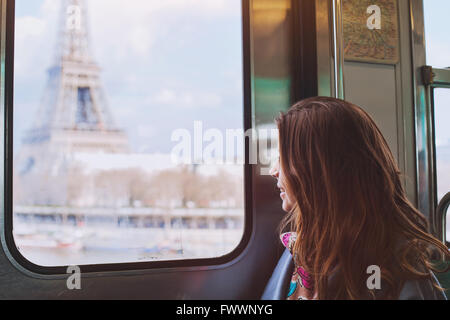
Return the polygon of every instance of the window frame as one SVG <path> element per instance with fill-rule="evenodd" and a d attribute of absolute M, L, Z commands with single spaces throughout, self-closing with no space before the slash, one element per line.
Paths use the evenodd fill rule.
<path fill-rule="evenodd" d="M 14 73 L 15 0 L 0 0 L 1 15 L 0 20 L 0 51 L 2 66 L 0 75 L 2 86 L 0 104 L 0 109 L 2 113 L 1 124 L 1 150 L 2 156 L 0 160 L 4 170 L 0 176 L 3 180 L 0 218 L 1 238 L 4 251 L 13 264 L 26 272 L 41 276 L 66 275 L 68 266 L 47 267 L 34 264 L 23 256 L 18 250 L 13 237 L 13 149 Z M 165 269 L 194 268 L 204 269 L 224 267 L 238 260 L 248 246 L 253 232 L 253 166 L 248 164 L 249 150 L 250 143 L 246 139 L 245 144 L 246 163 L 243 167 L 244 179 L 244 225 L 242 239 L 236 248 L 228 254 L 218 257 L 210 258 L 160 261 L 132 262 L 108 264 L 79 265 L 82 273 L 92 273 Z M 243 126 L 245 131 L 252 127 L 252 112 L 251 79 L 250 8 L 251 0 L 241 0 L 242 14 L 243 71 Z"/>
<path fill-rule="evenodd" d="M 423 82 L 426 88 L 427 98 L 427 103 L 429 107 L 431 120 L 432 155 L 433 175 L 433 183 L 434 205 L 436 209 L 433 217 L 435 233 L 438 238 L 446 245 L 449 247 L 449 243 L 446 238 L 446 216 L 447 210 L 443 210 L 449 206 L 445 203 L 448 201 L 446 196 L 439 202 L 438 196 L 437 159 L 436 133 L 435 94 L 435 89 L 445 89 L 450 90 L 450 69 L 435 68 L 431 66 L 424 66 L 422 69 Z"/>

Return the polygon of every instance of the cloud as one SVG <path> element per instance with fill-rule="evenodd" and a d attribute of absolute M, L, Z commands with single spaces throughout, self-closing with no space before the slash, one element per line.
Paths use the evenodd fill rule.
<path fill-rule="evenodd" d="M 238 0 L 137 0 L 130 1 L 121 0 L 89 0 L 84 2 L 88 5 L 89 26 L 91 33 L 91 43 L 99 61 L 103 61 L 107 58 L 114 58 L 118 62 L 125 57 L 134 55 L 139 58 L 148 57 L 157 41 L 162 41 L 169 31 L 178 28 L 180 17 L 189 17 L 194 25 L 197 17 L 212 19 L 236 14 L 235 6 L 230 6 L 230 1 L 239 2 Z M 35 53 L 37 49 L 47 50 L 47 46 L 42 47 L 43 43 L 51 41 L 51 48 L 55 47 L 56 37 L 59 21 L 58 16 L 61 12 L 61 6 L 62 0 L 44 0 L 35 16 L 17 17 L 16 24 L 18 47 L 26 45 L 27 51 Z M 32 56 L 18 59 L 26 68 L 29 62 L 35 61 Z"/>
<path fill-rule="evenodd" d="M 154 137 L 157 132 L 156 131 L 155 127 L 150 125 L 139 125 L 137 129 L 137 134 L 138 132 L 139 137 L 144 138 L 150 138 Z"/>
<path fill-rule="evenodd" d="M 148 102 L 151 104 L 156 104 L 186 109 L 197 108 L 214 108 L 218 107 L 222 104 L 222 100 L 221 96 L 215 93 L 207 92 L 177 92 L 174 90 L 164 89 L 154 96 L 150 98 Z"/>
<path fill-rule="evenodd" d="M 29 15 L 21 16 L 16 16 L 15 31 L 15 74 L 19 81 L 23 79 L 27 79 L 31 80 L 42 75 L 46 75 L 45 70 L 54 62 L 56 42 L 56 33 L 57 17 L 60 0 L 45 0 L 40 7 L 34 16 Z M 16 5 L 16 11 L 20 10 L 20 6 L 28 6 L 19 0 Z"/>
<path fill-rule="evenodd" d="M 34 48 L 38 47 L 47 28 L 47 24 L 45 20 L 34 17 L 27 16 L 16 19 L 16 31 L 15 44 L 16 48 L 15 53 L 16 58 L 15 63 L 16 73 L 21 74 L 35 71 L 37 69 L 32 67 L 34 62 L 36 64 L 35 54 L 36 52 Z"/>
<path fill-rule="evenodd" d="M 38 18 L 29 16 L 25 16 L 16 20 L 16 29 L 17 31 L 21 36 L 23 38 L 41 36 L 46 26 L 46 21 L 43 20 Z"/>
<path fill-rule="evenodd" d="M 239 0 L 163 0 L 134 0 L 130 5 L 130 2 L 126 0 L 89 0 L 89 5 L 91 9 L 91 12 L 97 12 L 100 10 L 105 17 L 112 16 L 117 13 L 121 13 L 126 17 L 133 17 L 139 20 L 143 17 L 147 17 L 152 14 L 156 13 L 160 13 L 164 11 L 175 13 L 184 13 L 189 12 L 190 16 L 194 13 L 198 15 L 209 16 L 215 17 L 236 14 L 230 5 L 231 2 L 239 3 Z M 54 0 L 46 0 L 49 1 L 56 1 Z"/>
<path fill-rule="evenodd" d="M 445 68 L 450 67 L 449 53 L 450 51 L 450 43 L 447 43 L 440 38 L 431 38 L 433 37 L 427 39 L 427 64 L 437 67 Z"/>
<path fill-rule="evenodd" d="M 40 14 L 44 16 L 53 16 L 57 15 L 60 11 L 60 4 L 63 2 L 60 0 L 44 0 L 44 1 L 40 9 Z"/>
<path fill-rule="evenodd" d="M 146 55 L 149 53 L 152 46 L 155 43 L 154 36 L 150 30 L 141 25 L 142 26 L 137 26 L 133 28 L 130 34 L 130 40 L 131 48 L 135 54 L 142 56 Z"/>
<path fill-rule="evenodd" d="M 178 121 L 177 126 L 188 125 L 193 118 L 210 119 L 217 116 L 217 109 L 241 94 L 235 88 L 242 69 L 241 60 L 240 0 L 87 0 L 91 51 L 102 72 L 101 77 L 105 91 L 106 99 L 118 126 L 123 127 L 135 141 L 137 151 L 141 144 L 150 143 L 153 150 L 157 142 L 147 138 L 160 133 L 168 122 Z M 39 105 L 47 79 L 47 70 L 55 61 L 61 0 L 36 0 L 34 15 L 26 1 L 17 2 L 16 63 L 16 107 L 34 115 Z M 23 112 L 17 112 L 16 122 L 29 124 Z M 173 113 L 179 111 L 181 116 L 172 119 Z M 222 117 L 219 122 L 226 125 Z M 228 112 L 231 108 L 222 108 Z M 16 136 L 22 136 L 20 131 Z M 221 53 L 224 57 L 219 59 Z"/>
<path fill-rule="evenodd" d="M 188 17 L 189 23 L 194 24 L 198 18 L 214 19 L 225 16 L 238 14 L 235 9 L 235 5 L 229 5 L 233 2 L 240 2 L 236 0 L 142 0 L 135 0 L 131 2 L 123 0 L 88 0 L 91 26 L 97 40 L 102 42 L 95 47 L 102 48 L 99 52 L 102 56 L 106 52 L 112 53 L 119 59 L 131 52 L 140 57 L 148 56 L 152 51 L 152 47 L 159 41 L 164 41 L 165 35 L 173 29 L 185 29 L 186 25 L 181 28 L 182 20 Z"/>

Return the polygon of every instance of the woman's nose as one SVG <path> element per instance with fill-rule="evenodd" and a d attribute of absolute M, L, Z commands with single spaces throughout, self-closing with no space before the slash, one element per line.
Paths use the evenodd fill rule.
<path fill-rule="evenodd" d="M 269 172 L 269 173 L 272 177 L 277 178 L 279 177 L 279 167 L 278 162 L 272 166 Z"/>

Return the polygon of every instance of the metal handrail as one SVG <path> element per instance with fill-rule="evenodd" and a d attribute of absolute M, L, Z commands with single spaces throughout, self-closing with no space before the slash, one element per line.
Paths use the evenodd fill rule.
<path fill-rule="evenodd" d="M 344 48 L 343 6 L 343 0 L 333 0 L 333 20 L 334 42 L 334 58 L 335 90 L 335 97 L 341 99 L 345 99 L 344 76 L 344 63 L 345 59 Z"/>
<path fill-rule="evenodd" d="M 437 208 L 436 217 L 436 228 L 437 234 L 439 238 L 444 243 L 442 244 L 446 245 L 446 218 L 448 209 L 450 206 L 450 193 L 449 191 L 442 199 L 439 204 Z"/>
<path fill-rule="evenodd" d="M 423 66 L 422 69 L 422 76 L 424 84 L 433 88 L 450 88 L 450 68 L 441 69 L 432 67 L 430 66 Z"/>

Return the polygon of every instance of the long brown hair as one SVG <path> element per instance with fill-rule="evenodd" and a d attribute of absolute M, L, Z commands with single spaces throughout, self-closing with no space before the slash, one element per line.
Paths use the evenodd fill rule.
<path fill-rule="evenodd" d="M 345 101 L 331 98 L 319 97 L 304 100 L 296 104 L 286 113 L 282 113 L 276 120 L 279 131 L 280 164 L 285 176 L 287 192 L 294 197 L 295 206 L 282 223 L 281 230 L 288 228 L 297 233 L 297 240 L 293 248 L 294 260 L 311 274 L 317 299 L 397 299 L 405 281 L 415 279 L 432 279 L 431 270 L 436 271 L 431 262 L 431 248 L 441 252 L 448 260 L 449 252 L 445 246 L 429 233 L 427 219 L 408 201 L 401 182 L 401 175 L 386 141 L 371 117 L 359 107 Z M 382 291 L 369 290 L 367 286 L 367 268 L 373 264 L 381 268 Z"/>

